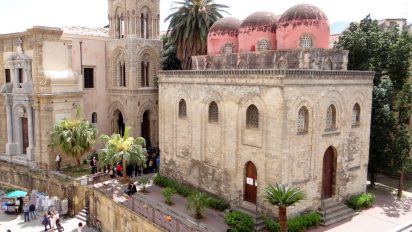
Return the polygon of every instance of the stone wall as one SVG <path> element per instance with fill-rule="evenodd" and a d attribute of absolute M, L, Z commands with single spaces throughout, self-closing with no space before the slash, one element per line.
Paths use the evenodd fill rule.
<path fill-rule="evenodd" d="M 90 200 L 90 214 L 92 217 L 95 216 L 102 222 L 102 231 L 107 232 L 111 231 L 134 232 L 160 232 L 165 231 L 153 223 L 142 217 L 133 212 L 124 206 L 120 204 L 115 202 L 101 193 L 97 191 L 91 191 L 89 196 Z"/>
<path fill-rule="evenodd" d="M 348 55 L 348 51 L 337 49 L 319 49 L 313 48 L 311 49 L 294 49 L 258 52 L 247 52 L 228 54 L 222 54 L 210 56 L 196 56 L 192 57 L 192 70 L 209 70 L 232 69 L 301 69 L 324 70 L 347 70 Z"/>
<path fill-rule="evenodd" d="M 372 86 L 373 72 L 299 70 L 216 70 L 212 71 L 173 71 L 160 73 L 159 98 L 159 120 L 161 160 L 161 173 L 229 199 L 244 191 L 245 177 L 245 164 L 251 160 L 257 168 L 257 202 L 263 208 L 270 209 L 261 196 L 264 187 L 275 182 L 302 188 L 307 196 L 305 200 L 289 211 L 293 214 L 304 209 L 316 209 L 320 205 L 322 181 L 323 156 L 329 146 L 334 147 L 337 158 L 334 197 L 342 199 L 352 194 L 365 191 L 369 148 L 369 132 L 371 112 Z M 251 129 L 245 126 L 247 106 L 254 104 L 259 109 L 259 127 Z M 331 131 L 325 129 L 326 112 L 330 103 L 337 107 L 337 128 Z M 297 128 L 298 111 L 304 105 L 308 110 L 308 130 L 304 133 L 298 133 Z M 219 117 L 218 122 L 209 123 L 208 118 L 208 107 L 213 100 L 218 106 Z M 352 127 L 352 110 L 355 103 L 359 103 L 361 110 L 360 123 L 357 127 Z M 187 117 L 181 119 L 178 114 L 178 106 L 181 99 L 186 101 Z"/>

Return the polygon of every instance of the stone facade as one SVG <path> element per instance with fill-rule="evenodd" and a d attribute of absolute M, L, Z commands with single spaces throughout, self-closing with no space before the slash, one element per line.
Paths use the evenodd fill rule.
<path fill-rule="evenodd" d="M 92 122 L 99 133 L 110 134 L 114 132 L 123 133 L 126 126 L 132 127 L 131 135 L 145 137 L 149 145 L 154 146 L 158 145 L 157 94 L 157 75 L 159 68 L 160 51 L 162 44 L 159 38 L 159 1 L 137 1 L 126 0 L 118 1 L 108 0 L 110 30 L 72 27 L 66 29 L 43 27 L 35 27 L 24 32 L 0 35 L 0 104 L 6 106 L 0 109 L 0 143 L 5 145 L 0 147 L 0 155 L 17 156 L 34 164 L 54 165 L 55 152 L 49 149 L 50 132 L 55 122 L 61 119 L 74 117 L 75 110 L 79 105 L 83 111 L 83 118 Z M 73 161 L 68 157 L 63 157 L 64 163 Z M 95 148 L 99 148 L 102 144 L 97 144 Z"/>
<path fill-rule="evenodd" d="M 306 199 L 289 212 L 294 213 L 308 208 L 315 209 L 321 204 L 323 158 L 328 147 L 332 147 L 336 158 L 333 191 L 333 196 L 342 199 L 349 195 L 365 191 L 368 160 L 369 133 L 371 112 L 372 72 L 299 70 L 270 70 L 224 70 L 202 71 L 173 71 L 160 73 L 159 97 L 160 121 L 160 148 L 162 152 L 161 173 L 188 183 L 228 199 L 232 198 L 240 192 L 244 195 L 247 178 L 245 178 L 246 164 L 251 161 L 256 167 L 257 203 L 263 209 L 267 208 L 261 195 L 263 189 L 267 184 L 277 182 L 302 188 L 307 195 Z M 247 126 L 247 108 L 253 104 L 258 110 L 258 127 L 252 128 Z M 327 110 L 332 104 L 336 109 L 335 115 L 336 125 L 332 128 L 326 127 Z M 302 131 L 298 130 L 298 115 L 303 106 L 307 109 L 306 129 Z M 210 122 L 210 105 L 214 101 L 218 107 L 218 121 Z M 179 116 L 179 102 L 183 99 L 186 104 L 186 117 Z M 353 109 L 357 103 L 360 107 L 361 117 L 353 119 Z"/>

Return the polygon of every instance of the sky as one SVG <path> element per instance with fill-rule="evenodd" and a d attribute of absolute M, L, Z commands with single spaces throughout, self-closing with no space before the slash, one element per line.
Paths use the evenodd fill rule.
<path fill-rule="evenodd" d="M 75 26 L 102 27 L 108 24 L 107 9 L 108 7 L 107 0 L 0 0 L 0 34 L 10 33 L 23 31 L 34 26 L 47 26 L 54 27 Z M 297 4 L 304 3 L 309 3 L 319 7 L 325 12 L 329 19 L 329 23 L 359 21 L 369 13 L 373 19 L 398 18 L 407 18 L 409 24 L 412 24 L 412 1 L 408 0 L 342 0 L 338 1 L 326 0 L 312 0 L 308 2 L 300 0 L 290 0 L 286 1 L 274 0 L 215 0 L 215 2 L 229 6 L 228 11 L 230 15 L 239 19 L 244 19 L 250 14 L 257 11 L 270 11 L 276 14 L 281 14 L 289 8 Z M 167 30 L 168 23 L 163 23 L 164 19 L 170 12 L 169 10 L 174 0 L 160 0 L 161 12 L 161 31 Z"/>

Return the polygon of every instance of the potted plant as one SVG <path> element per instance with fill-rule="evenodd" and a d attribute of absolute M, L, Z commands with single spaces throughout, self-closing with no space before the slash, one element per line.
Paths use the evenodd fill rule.
<path fill-rule="evenodd" d="M 191 211 L 194 211 L 195 215 L 195 218 L 198 219 L 202 218 L 202 214 L 208 204 L 209 198 L 207 194 L 200 192 L 196 192 L 198 193 L 191 194 L 187 199 L 186 208 Z"/>
<path fill-rule="evenodd" d="M 162 194 L 164 198 L 164 202 L 168 205 L 172 205 L 173 203 L 171 199 L 172 197 L 176 192 L 177 191 L 173 188 L 169 187 L 166 188 L 161 191 L 161 195 Z"/>

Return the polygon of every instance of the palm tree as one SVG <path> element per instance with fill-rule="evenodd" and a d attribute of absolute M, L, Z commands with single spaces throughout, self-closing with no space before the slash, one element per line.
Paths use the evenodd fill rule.
<path fill-rule="evenodd" d="M 197 192 L 190 195 L 187 200 L 186 207 L 187 209 L 195 212 L 195 218 L 198 219 L 202 218 L 202 214 L 208 204 L 209 198 L 207 194 L 201 192 Z"/>
<path fill-rule="evenodd" d="M 144 147 L 145 145 L 145 139 L 141 137 L 134 138 L 129 136 L 130 127 L 126 127 L 123 137 L 119 134 L 112 134 L 110 138 L 108 135 L 103 135 L 99 138 L 105 142 L 105 148 L 100 151 L 98 156 L 99 158 L 99 166 L 109 165 L 107 164 L 113 165 L 118 162 L 122 162 L 123 169 L 122 170 L 123 177 L 122 182 L 128 181 L 126 173 L 126 165 L 127 163 L 131 164 L 144 165 L 146 160 L 146 151 Z"/>
<path fill-rule="evenodd" d="M 289 188 L 281 184 L 276 183 L 275 185 L 269 184 L 264 190 L 264 197 L 270 204 L 278 206 L 279 211 L 279 221 L 281 232 L 287 232 L 287 219 L 286 208 L 304 199 L 305 195 L 303 191 L 298 188 L 293 187 Z"/>
<path fill-rule="evenodd" d="M 96 140 L 96 135 L 97 131 L 88 121 L 80 119 L 80 108 L 77 108 L 76 113 L 76 117 L 73 119 L 64 119 L 56 122 L 51 132 L 50 131 L 51 138 L 51 142 L 50 146 L 59 150 L 64 154 L 76 158 L 77 164 L 80 168 L 80 158 L 95 144 Z"/>
<path fill-rule="evenodd" d="M 165 21 L 171 19 L 168 29 L 167 35 L 170 35 L 171 42 L 176 45 L 177 58 L 181 61 L 182 69 L 191 69 L 191 56 L 198 55 L 204 55 L 207 51 L 207 37 L 209 28 L 213 25 L 213 23 L 222 17 L 221 12 L 227 12 L 222 9 L 229 7 L 221 4 L 215 4 L 213 0 L 182 0 L 173 2 L 176 5 L 170 9 L 175 12 L 166 17 Z"/>

